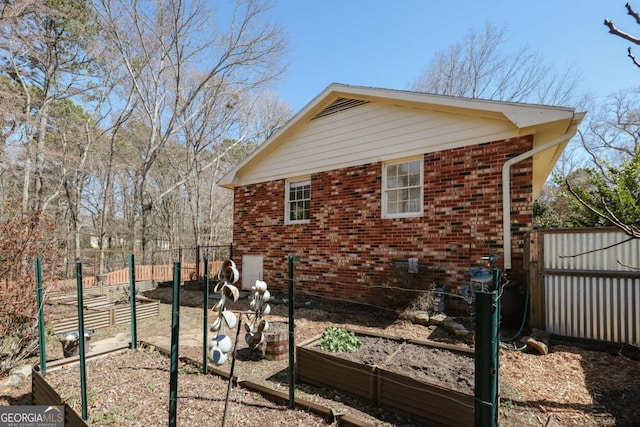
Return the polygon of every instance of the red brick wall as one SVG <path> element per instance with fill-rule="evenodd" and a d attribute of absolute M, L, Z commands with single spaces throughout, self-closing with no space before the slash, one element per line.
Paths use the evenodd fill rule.
<path fill-rule="evenodd" d="M 287 288 L 287 255 L 297 255 L 301 260 L 295 264 L 296 291 L 302 293 L 329 296 L 333 298 L 370 300 L 381 290 L 375 286 L 385 284 L 394 273 L 392 260 L 418 257 L 420 265 L 439 270 L 438 281 L 453 289 L 466 277 L 465 272 L 469 265 L 469 243 L 471 239 L 471 260 L 475 262 L 488 252 L 502 254 L 502 165 L 509 159 L 532 148 L 532 136 L 431 153 L 424 156 L 424 216 L 419 218 L 381 219 L 381 182 L 382 164 L 378 163 L 313 174 L 311 180 L 311 221 L 307 224 L 284 225 L 284 199 L 285 179 L 236 188 L 234 195 L 234 258 L 240 267 L 243 254 L 264 255 L 264 277 L 271 289 L 283 291 Z M 532 160 L 527 160 L 513 166 L 511 176 L 513 272 L 517 273 L 523 266 L 523 235 L 532 227 Z"/>

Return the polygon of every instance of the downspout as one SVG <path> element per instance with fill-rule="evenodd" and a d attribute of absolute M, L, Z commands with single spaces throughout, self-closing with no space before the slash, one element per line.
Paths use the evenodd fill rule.
<path fill-rule="evenodd" d="M 510 172 L 510 168 L 515 164 L 532 157 L 537 154 L 552 147 L 563 143 L 571 139 L 577 132 L 577 125 L 582 117 L 578 117 L 578 121 L 574 118 L 569 128 L 565 134 L 533 149 L 508 160 L 503 166 L 502 171 L 503 201 L 503 232 L 504 236 L 503 243 L 504 269 L 509 271 L 512 267 L 511 234 L 511 221 Z"/>

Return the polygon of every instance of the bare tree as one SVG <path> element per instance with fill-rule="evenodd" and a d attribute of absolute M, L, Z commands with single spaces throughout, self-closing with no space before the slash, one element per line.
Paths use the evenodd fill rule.
<path fill-rule="evenodd" d="M 638 225 L 640 218 L 640 88 L 611 93 L 599 107 L 594 106 L 588 120 L 579 131 L 580 140 L 584 149 L 590 158 L 590 165 L 584 169 L 590 185 L 586 189 L 573 179 L 564 179 L 567 189 L 591 215 L 595 215 L 602 224 L 615 226 L 633 238 L 640 238 L 640 229 Z"/>
<path fill-rule="evenodd" d="M 545 64 L 541 57 L 527 48 L 522 48 L 514 52 L 506 52 L 507 30 L 503 28 L 487 22 L 481 31 L 471 30 L 462 41 L 451 45 L 447 48 L 436 53 L 425 71 L 412 85 L 412 89 L 435 94 L 518 102 L 530 102 L 554 105 L 566 105 L 574 95 L 577 88 L 578 74 L 570 67 L 561 73 L 554 73 L 551 67 Z"/>
<path fill-rule="evenodd" d="M 140 155 L 135 176 L 136 229 L 139 233 L 142 249 L 147 249 L 149 215 L 154 207 L 154 201 L 147 192 L 149 174 L 163 148 L 172 140 L 180 141 L 180 130 L 208 104 L 200 97 L 204 92 L 214 90 L 226 96 L 242 94 L 268 82 L 278 75 L 281 69 L 277 63 L 285 47 L 283 36 L 278 27 L 270 23 L 267 14 L 269 3 L 257 0 L 237 1 L 229 22 L 224 23 L 207 9 L 204 3 L 175 0 L 159 3 L 148 1 L 117 2 L 109 0 L 100 0 L 99 12 L 108 48 L 117 53 L 119 62 L 134 90 L 136 109 L 135 120 L 143 123 L 147 133 L 139 150 Z"/>
<path fill-rule="evenodd" d="M 87 2 L 80 0 L 67 0 L 53 3 L 29 1 L 5 2 L 0 23 L 1 73 L 13 80 L 20 93 L 22 117 L 13 135 L 19 135 L 24 147 L 23 186 L 22 207 L 23 213 L 30 207 L 35 211 L 46 209 L 45 178 L 45 147 L 52 103 L 82 95 L 92 88 L 92 83 L 87 73 L 91 59 L 88 54 L 89 48 L 95 34 L 91 29 L 92 17 Z M 58 194 L 54 191 L 48 198 L 53 199 Z M 33 191 L 30 190 L 33 173 Z"/>
<path fill-rule="evenodd" d="M 636 45 L 640 45 L 640 38 L 639 38 L 621 30 L 609 19 L 604 19 L 604 25 L 608 27 L 610 33 L 627 40 L 631 42 Z M 633 8 L 631 4 L 627 2 L 625 5 L 628 14 L 635 20 L 636 24 L 640 24 L 640 15 Z M 631 47 L 628 47 L 627 51 L 627 55 L 636 66 L 640 68 L 640 62 L 636 58 Z"/>

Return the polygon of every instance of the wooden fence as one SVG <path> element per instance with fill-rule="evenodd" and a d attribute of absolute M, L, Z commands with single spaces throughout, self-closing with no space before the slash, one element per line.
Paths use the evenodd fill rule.
<path fill-rule="evenodd" d="M 173 265 L 135 265 L 135 275 L 136 281 L 168 281 L 173 279 Z M 83 276 L 83 287 L 92 287 L 98 284 L 108 286 L 129 283 L 129 268 L 125 268 L 106 273 L 103 277 L 93 276 Z M 204 263 L 199 263 L 199 271 L 196 272 L 196 263 L 182 263 L 180 281 L 196 280 L 200 278 L 204 277 Z M 223 261 L 211 261 L 209 264 L 210 277 L 214 277 L 218 272 Z"/>

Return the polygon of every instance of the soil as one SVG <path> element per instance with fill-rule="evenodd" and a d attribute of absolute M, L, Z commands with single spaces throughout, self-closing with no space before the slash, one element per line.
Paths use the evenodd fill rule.
<path fill-rule="evenodd" d="M 333 355 L 348 360 L 368 365 L 373 365 L 435 385 L 472 395 L 474 394 L 474 377 L 475 373 L 473 357 L 446 350 L 410 343 L 400 343 L 392 339 L 364 336 L 357 336 L 362 344 L 358 350 L 350 352 L 331 353 L 314 346 L 315 350 Z"/>
<path fill-rule="evenodd" d="M 500 350 L 500 425 L 510 426 L 634 426 L 640 419 L 640 363 L 628 357 L 630 346 L 620 346 L 613 351 L 596 351 L 582 347 L 556 344 L 552 341 L 549 355 L 504 349 Z M 111 357 L 98 364 L 91 361 L 88 376 L 90 402 L 89 413 L 93 425 L 166 425 L 168 401 L 168 359 L 154 351 L 126 351 L 112 367 L 107 363 Z M 459 340 L 441 328 L 432 329 L 412 323 L 401 317 L 388 316 L 384 312 L 337 304 L 317 304 L 312 300 L 297 300 L 295 312 L 296 344 L 319 335 L 330 325 L 394 336 L 446 343 L 468 348 L 471 344 Z M 196 374 L 190 365 L 184 363 L 179 370 L 178 425 L 216 425 L 225 398 L 227 382 L 216 377 Z M 231 389 L 231 413 L 235 418 L 227 425 L 319 425 L 324 420 L 265 401 L 239 387 Z M 420 424 L 335 390 L 298 383 L 295 395 L 377 426 L 411 426 Z M 247 348 L 240 337 L 234 373 L 239 380 L 246 379 L 286 393 L 288 360 L 266 361 Z M 202 292 L 185 290 L 181 292 L 180 325 L 180 355 L 197 360 L 203 359 L 201 334 L 203 322 Z M 171 331 L 171 288 L 161 288 L 144 294 L 161 301 L 159 317 L 138 322 L 138 340 L 166 343 Z M 27 379 L 18 386 L 0 389 L 0 405 L 31 404 L 31 384 Z M 90 343 L 92 347 L 107 339 L 126 342 L 131 326 L 125 324 L 97 330 Z M 74 372 L 63 377 L 65 381 L 76 381 L 63 397 L 78 410 L 78 375 Z M 287 321 L 288 306 L 274 301 L 269 322 Z M 47 360 L 62 358 L 61 345 L 54 341 L 47 344 Z M 229 308 L 242 312 L 248 308 L 244 301 Z M 409 366 L 409 357 L 407 363 L 398 361 L 397 366 Z M 221 367 L 228 372 L 231 367 L 229 362 Z M 162 407 L 157 413 L 153 405 Z"/>
<path fill-rule="evenodd" d="M 168 421 L 170 359 L 156 351 L 135 351 L 131 350 L 87 363 L 87 377 L 92 385 L 88 389 L 88 404 L 89 424 L 99 426 L 107 425 L 118 426 L 165 426 Z M 200 370 L 188 364 L 179 366 L 177 413 L 178 426 L 200 426 L 221 425 L 225 410 L 225 400 L 228 382 L 218 377 L 202 375 Z M 274 425 L 313 426 L 326 426 L 323 419 L 300 410 L 286 410 L 280 405 L 270 402 L 259 395 L 234 386 L 227 409 L 226 423 L 230 426 L 263 426 L 264 420 L 278 420 L 279 424 Z M 80 415 L 81 411 L 79 394 L 79 373 L 76 365 L 47 374 L 47 381 Z"/>

